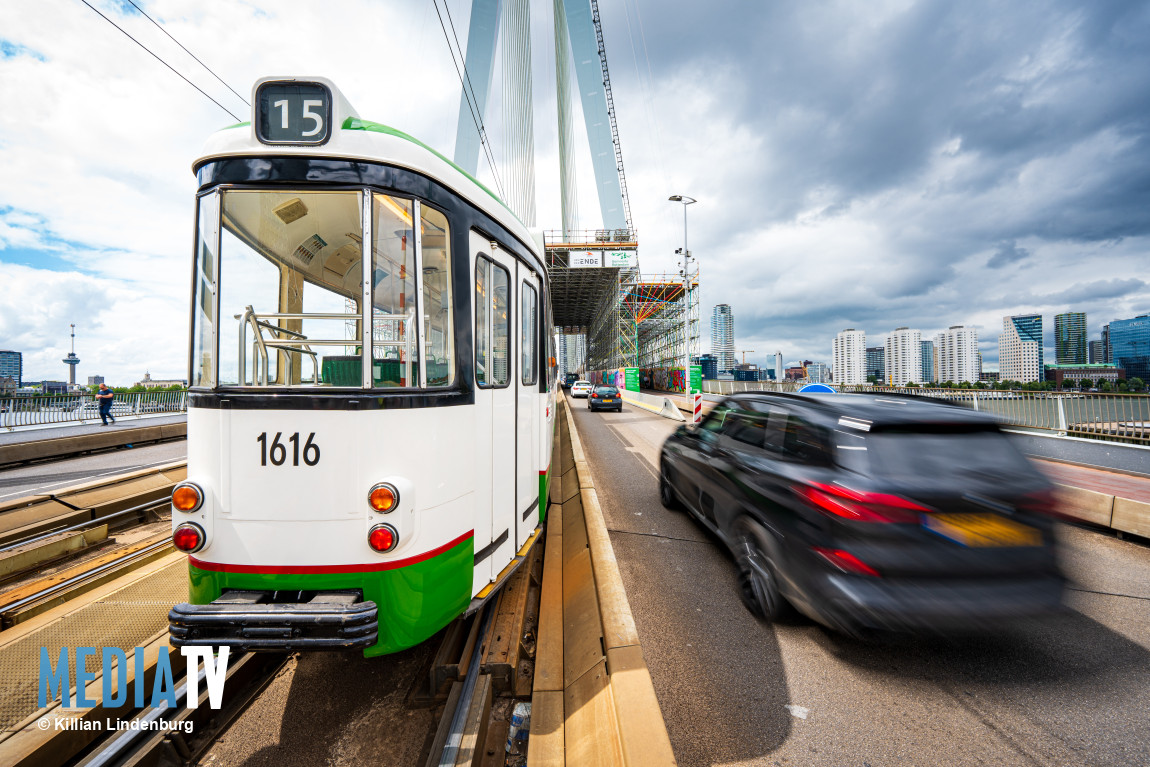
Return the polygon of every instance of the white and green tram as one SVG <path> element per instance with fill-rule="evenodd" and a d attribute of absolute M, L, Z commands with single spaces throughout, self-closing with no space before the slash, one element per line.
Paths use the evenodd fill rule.
<path fill-rule="evenodd" d="M 187 480 L 173 491 L 173 539 L 189 555 L 190 599 L 169 614 L 173 644 L 276 650 L 358 648 L 369 656 L 390 653 L 421 642 L 492 594 L 537 540 L 546 508 L 556 387 L 546 272 L 538 241 L 495 195 L 436 151 L 398 130 L 360 118 L 335 86 L 324 78 L 262 78 L 253 89 L 253 120 L 215 133 L 194 166 L 198 181 L 192 278 Z"/>

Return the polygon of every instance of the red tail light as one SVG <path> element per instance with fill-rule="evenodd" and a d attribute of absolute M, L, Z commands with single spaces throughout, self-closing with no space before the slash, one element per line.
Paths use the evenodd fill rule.
<path fill-rule="evenodd" d="M 598 398 L 600 394 L 596 393 L 591 393 L 590 397 L 591 396 L 593 398 Z"/>
<path fill-rule="evenodd" d="M 1058 495 L 1052 490 L 1045 490 L 1025 495 L 1017 505 L 1020 510 L 1028 511 L 1061 519 L 1068 519 L 1073 520 L 1074 518 L 1066 514 L 1062 510 Z"/>
<path fill-rule="evenodd" d="M 376 551 L 381 553 L 385 553 L 395 548 L 398 543 L 398 533 L 394 528 L 386 524 L 381 524 L 374 527 L 370 530 L 368 538 L 369 545 Z"/>
<path fill-rule="evenodd" d="M 881 577 L 878 571 L 863 562 L 854 555 L 847 551 L 818 547 L 813 547 L 812 550 L 837 569 L 844 572 L 875 577 Z"/>
<path fill-rule="evenodd" d="M 917 523 L 919 513 L 932 510 L 902 497 L 889 494 L 854 490 L 839 486 L 820 483 L 793 486 L 793 490 L 821 511 L 842 518 L 856 521 L 886 523 Z"/>
<path fill-rule="evenodd" d="M 180 524 L 174 531 L 172 538 L 174 546 L 179 550 L 186 553 L 194 553 L 203 547 L 205 539 L 204 532 L 198 525 L 191 523 Z"/>

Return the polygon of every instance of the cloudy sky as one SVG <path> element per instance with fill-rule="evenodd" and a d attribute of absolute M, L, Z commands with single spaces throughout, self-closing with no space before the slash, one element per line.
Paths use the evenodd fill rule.
<path fill-rule="evenodd" d="M 676 0 L 618 0 L 600 3 L 643 271 L 674 271 L 683 213 L 668 195 L 690 194 L 690 246 L 702 265 L 703 319 L 717 302 L 734 306 L 737 348 L 759 364 L 778 349 L 787 358 L 829 359 L 832 335 L 847 326 L 865 329 L 872 344 L 896 326 L 920 327 L 925 337 L 955 323 L 978 327 L 985 361 L 993 368 L 1003 314 L 1038 311 L 1045 315 L 1051 357 L 1054 313 L 1086 310 L 1092 338 L 1108 320 L 1150 312 L 1150 4 L 1143 2 L 688 2 Z M 0 6 L 0 347 L 25 352 L 25 378 L 63 378 L 69 323 L 76 322 L 80 380 L 99 373 L 119 384 L 152 376 L 185 378 L 189 270 L 194 182 L 189 168 L 209 133 L 248 115 L 248 107 L 126 2 L 88 0 L 219 102 L 213 104 L 79 0 L 40 0 Z M 135 1 L 246 99 L 256 78 L 267 74 L 324 75 L 334 79 L 363 116 L 402 128 L 451 155 L 460 90 L 432 0 L 196 2 L 192 0 Z M 533 0 L 536 163 L 539 225 L 551 229 L 559 224 L 551 1 Z M 581 225 L 599 226 L 587 159 L 579 166 Z M 470 0 L 449 0 L 463 46 Z"/>

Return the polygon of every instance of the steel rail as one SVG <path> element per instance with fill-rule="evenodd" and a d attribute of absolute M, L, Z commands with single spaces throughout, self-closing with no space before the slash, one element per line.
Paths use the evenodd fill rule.
<path fill-rule="evenodd" d="M 94 577 L 119 568 L 127 564 L 134 559 L 142 558 L 166 547 L 172 546 L 171 538 L 166 538 L 138 550 L 131 552 L 111 561 L 61 582 L 45 588 L 20 600 L 0 607 L 0 614 L 6 614 L 17 611 L 26 606 L 59 593 Z"/>
<path fill-rule="evenodd" d="M 494 609 L 489 606 L 483 610 L 480 627 L 472 653 L 460 697 L 452 717 L 451 724 L 439 762 L 439 767 L 454 767 L 461 745 L 468 712 L 470 709 L 478 677 L 482 650 L 486 645 L 486 636 L 490 628 Z"/>

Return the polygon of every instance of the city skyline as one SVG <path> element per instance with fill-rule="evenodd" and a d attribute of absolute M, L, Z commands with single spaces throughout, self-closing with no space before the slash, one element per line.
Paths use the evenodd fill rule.
<path fill-rule="evenodd" d="M 1092 339 L 1104 320 L 1137 316 L 1150 308 L 1150 286 L 1141 269 L 1150 250 L 1150 171 L 1142 150 L 1150 133 L 1150 18 L 1139 4 L 1087 4 L 1058 0 L 1038 5 L 991 3 L 741 4 L 739 25 L 699 3 L 640 1 L 646 26 L 642 40 L 625 4 L 602 4 L 602 26 L 612 71 L 618 127 L 644 272 L 675 273 L 684 213 L 667 195 L 690 194 L 690 247 L 701 270 L 701 300 L 728 303 L 739 319 L 738 347 L 797 358 L 830 359 L 832 337 L 843 328 L 920 328 L 926 336 L 957 322 L 977 329 L 987 367 L 995 367 L 1000 317 L 1035 310 L 1046 322 L 1069 306 L 1088 313 Z M 23 351 L 29 376 L 62 377 L 69 322 L 77 321 L 78 381 L 93 371 L 124 381 L 148 367 L 165 376 L 187 376 L 191 220 L 197 181 L 189 168 L 213 131 L 250 118 L 248 105 L 208 75 L 128 4 L 99 0 L 93 4 L 192 78 L 236 116 L 223 112 L 91 11 L 56 1 L 4 4 L 0 77 L 5 83 L 9 117 L 0 127 L 0 154 L 9 182 L 0 188 L 0 275 L 13 299 L 0 304 L 0 346 Z M 168 4 L 159 22 L 242 95 L 264 74 L 322 74 L 339 84 L 364 118 L 384 122 L 452 156 L 461 90 L 445 41 L 421 4 L 349 0 L 332 6 L 253 0 L 240 4 Z M 559 226 L 558 129 L 546 38 L 536 37 L 535 191 L 541 227 Z M 342 25 L 390 40 L 389 56 L 408 62 L 407 75 L 364 86 L 362 73 L 374 53 L 334 53 L 311 40 L 314 28 Z M 578 166 L 580 228 L 600 226 L 589 158 Z M 501 117 L 494 108 L 488 130 L 500 165 Z M 623 66 L 632 47 L 650 56 L 650 66 Z M 492 170 L 482 164 L 478 180 L 495 189 Z"/>

